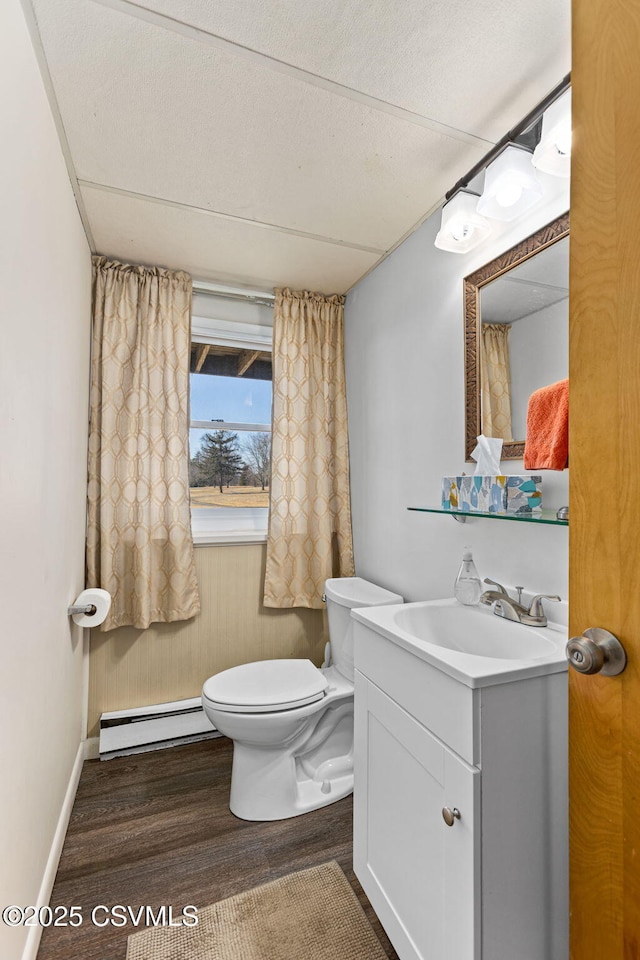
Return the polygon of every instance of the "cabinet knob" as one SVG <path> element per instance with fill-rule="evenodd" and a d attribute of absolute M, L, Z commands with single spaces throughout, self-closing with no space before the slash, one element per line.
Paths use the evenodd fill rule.
<path fill-rule="evenodd" d="M 456 807 L 452 808 L 445 806 L 442 810 L 442 815 L 444 820 L 446 824 L 450 827 L 454 826 L 455 820 L 460 820 L 461 816 L 460 812 Z"/>

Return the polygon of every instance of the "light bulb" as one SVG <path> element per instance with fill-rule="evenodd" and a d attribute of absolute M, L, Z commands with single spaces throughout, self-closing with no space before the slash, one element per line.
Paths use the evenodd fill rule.
<path fill-rule="evenodd" d="M 450 227 L 450 231 L 451 235 L 455 241 L 460 241 L 468 239 L 473 232 L 473 226 L 466 222 L 460 220 L 452 223 Z"/>
<path fill-rule="evenodd" d="M 523 190 L 521 185 L 516 182 L 511 181 L 501 185 L 495 194 L 495 201 L 502 207 L 510 207 L 515 205 L 521 198 Z"/>
<path fill-rule="evenodd" d="M 571 131 L 570 124 L 562 127 L 557 131 L 555 139 L 555 146 L 559 154 L 566 156 L 570 155 L 571 151 Z"/>
<path fill-rule="evenodd" d="M 570 177 L 571 133 L 571 90 L 566 90 L 561 96 L 548 107 L 543 116 L 540 140 L 534 151 L 532 162 L 534 166 L 543 172 L 555 176 Z"/>
<path fill-rule="evenodd" d="M 479 245 L 491 232 L 491 228 L 486 219 L 477 213 L 477 206 L 478 194 L 464 189 L 454 195 L 443 207 L 441 218 L 441 227 L 434 241 L 435 246 L 439 249 L 450 252 L 463 254 Z"/>

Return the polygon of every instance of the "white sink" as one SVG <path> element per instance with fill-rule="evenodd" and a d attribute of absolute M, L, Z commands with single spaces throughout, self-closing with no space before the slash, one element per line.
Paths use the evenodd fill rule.
<path fill-rule="evenodd" d="M 527 626 L 496 616 L 487 606 L 464 606 L 454 599 L 446 599 L 352 610 L 352 617 L 469 686 L 480 686 L 524 677 L 564 671 L 568 668 L 565 653 L 567 633 L 563 627 L 551 623 L 545 628 Z"/>
<path fill-rule="evenodd" d="M 510 660 L 529 659 L 546 656 L 555 651 L 556 644 L 545 632 L 548 628 L 538 629 L 530 627 L 526 629 L 520 624 L 492 616 L 482 615 L 482 608 L 454 605 L 446 601 L 408 604 L 394 612 L 393 621 L 398 627 L 419 640 L 469 655 Z"/>

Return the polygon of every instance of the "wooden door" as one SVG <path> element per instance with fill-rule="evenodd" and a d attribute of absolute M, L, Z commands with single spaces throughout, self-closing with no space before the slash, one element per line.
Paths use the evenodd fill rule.
<path fill-rule="evenodd" d="M 640 956 L 640 2 L 636 0 L 573 0 L 573 118 L 574 137 L 571 208 L 570 329 L 570 392 L 571 414 L 570 461 L 570 631 L 575 637 L 591 626 L 606 627 L 620 639 L 628 655 L 628 667 L 619 677 L 581 676 L 570 669 L 570 833 L 571 855 L 571 960 L 637 960 Z"/>

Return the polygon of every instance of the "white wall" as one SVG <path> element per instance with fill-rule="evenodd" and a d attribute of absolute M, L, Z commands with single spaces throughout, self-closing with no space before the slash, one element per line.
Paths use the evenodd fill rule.
<path fill-rule="evenodd" d="M 471 545 L 479 572 L 509 585 L 522 584 L 529 590 L 567 595 L 568 543 L 567 528 L 474 518 L 463 525 L 446 516 L 408 512 L 407 507 L 440 503 L 440 477 L 474 469 L 464 459 L 463 278 L 569 208 L 567 182 L 544 176 L 551 198 L 524 222 L 501 226 L 501 234 L 465 256 L 439 251 L 432 245 L 441 220 L 438 212 L 348 294 L 345 315 L 345 341 L 355 558 L 358 574 L 401 593 L 410 600 L 451 596 L 464 544 Z M 568 473 L 543 472 L 543 504 L 556 507 L 568 503 Z M 522 461 L 502 461 L 506 473 L 522 472 Z"/>
<path fill-rule="evenodd" d="M 568 298 L 512 323 L 509 347 L 512 390 L 512 426 L 514 439 L 523 439 L 526 435 L 526 420 L 528 400 L 534 390 L 566 378 L 569 370 L 568 343 L 569 324 L 568 319 Z"/>
<path fill-rule="evenodd" d="M 71 626 L 65 608 L 83 586 L 87 416 L 90 318 L 90 257 L 46 96 L 19 0 L 4 0 L 0 7 L 0 74 L 2 141 L 0 156 L 1 229 L 0 234 L 0 418 L 2 426 L 0 453 L 0 608 L 2 612 L 0 682 L 0 904 L 35 904 L 82 735 L 82 631 Z M 0 925 L 0 956 L 9 960 L 22 956 L 27 931 Z"/>

